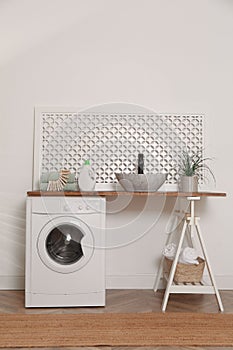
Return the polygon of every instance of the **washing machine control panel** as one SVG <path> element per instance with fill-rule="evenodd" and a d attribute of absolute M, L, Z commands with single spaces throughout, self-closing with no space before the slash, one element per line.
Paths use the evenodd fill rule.
<path fill-rule="evenodd" d="M 63 209 L 64 212 L 84 212 L 85 210 L 89 211 L 91 207 L 87 206 L 86 207 L 82 205 L 74 204 L 72 202 L 72 205 L 68 204 L 64 204 Z"/>
<path fill-rule="evenodd" d="M 99 212 L 101 211 L 101 207 L 99 199 L 94 200 L 90 200 L 90 198 L 84 199 L 86 198 L 75 198 L 75 199 L 71 201 L 69 200 L 64 200 L 61 210 L 65 213 L 79 214 L 84 213 L 94 213 Z"/>
<path fill-rule="evenodd" d="M 105 211 L 105 199 L 100 197 L 96 198 L 92 197 L 74 197 L 70 198 L 64 197 L 60 198 L 56 197 L 46 197 L 42 198 L 38 197 L 39 198 L 33 198 L 32 205 L 32 213 L 51 214 L 83 214 L 100 213 Z"/>

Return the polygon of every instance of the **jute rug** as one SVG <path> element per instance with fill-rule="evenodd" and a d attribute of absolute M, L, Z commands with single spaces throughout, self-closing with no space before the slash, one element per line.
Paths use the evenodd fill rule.
<path fill-rule="evenodd" d="M 164 346 L 233 346 L 233 314 L 175 313 L 145 313 L 111 314 L 105 313 L 103 314 L 63 314 L 55 315 L 51 314 L 45 315 L 41 315 L 4 314 L 0 315 L 0 348 L 15 347 L 56 347 L 89 346 Z"/>

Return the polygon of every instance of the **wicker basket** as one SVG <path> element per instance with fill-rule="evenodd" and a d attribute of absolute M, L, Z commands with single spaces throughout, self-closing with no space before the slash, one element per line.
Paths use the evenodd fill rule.
<path fill-rule="evenodd" d="M 183 283 L 187 282 L 192 283 L 196 283 L 200 282 L 202 278 L 205 265 L 205 260 L 199 257 L 197 259 L 199 263 L 198 265 L 192 264 L 188 264 L 178 263 L 176 269 L 174 277 L 174 281 L 177 283 Z M 169 274 L 173 261 L 165 257 L 165 262 L 167 269 L 166 269 Z"/>

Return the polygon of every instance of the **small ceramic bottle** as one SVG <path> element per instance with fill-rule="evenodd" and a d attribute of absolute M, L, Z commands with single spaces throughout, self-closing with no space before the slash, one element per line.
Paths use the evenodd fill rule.
<path fill-rule="evenodd" d="M 80 171 L 80 174 L 78 180 L 79 189 L 82 191 L 93 191 L 95 188 L 96 181 L 95 176 L 95 174 L 91 168 L 89 160 L 86 160 Z"/>

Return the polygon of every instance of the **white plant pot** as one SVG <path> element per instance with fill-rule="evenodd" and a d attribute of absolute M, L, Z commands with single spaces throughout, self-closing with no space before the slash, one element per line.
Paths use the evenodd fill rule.
<path fill-rule="evenodd" d="M 198 192 L 198 176 L 196 175 L 192 176 L 181 176 L 180 179 L 179 186 L 179 190 L 182 192 Z"/>

